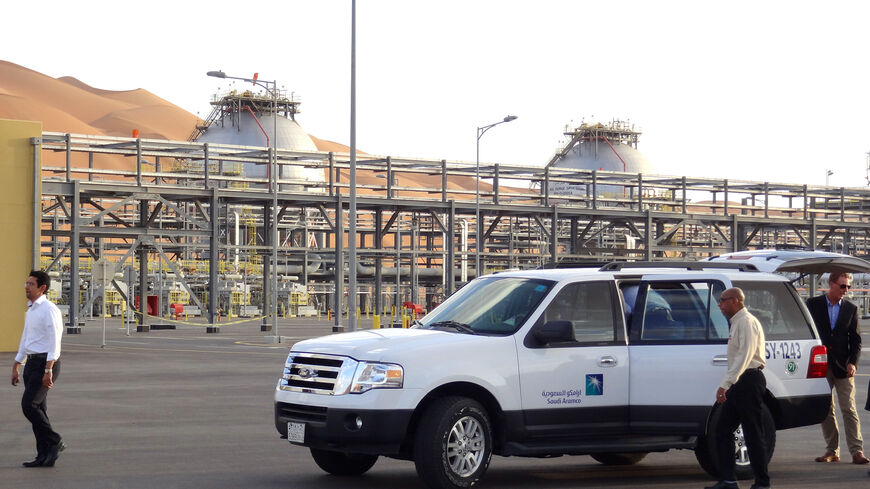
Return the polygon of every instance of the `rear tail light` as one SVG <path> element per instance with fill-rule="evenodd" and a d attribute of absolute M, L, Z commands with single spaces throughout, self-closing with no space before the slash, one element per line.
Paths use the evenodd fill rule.
<path fill-rule="evenodd" d="M 825 346 L 821 345 L 817 345 L 812 348 L 811 352 L 809 365 L 808 369 L 807 378 L 825 378 L 827 374 L 827 350 Z"/>

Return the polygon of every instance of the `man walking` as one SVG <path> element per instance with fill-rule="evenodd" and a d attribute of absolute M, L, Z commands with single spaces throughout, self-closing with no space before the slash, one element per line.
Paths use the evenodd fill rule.
<path fill-rule="evenodd" d="M 31 423 L 36 440 L 37 457 L 32 461 L 22 463 L 26 467 L 50 467 L 55 464 L 59 453 L 64 447 L 60 435 L 53 430 L 46 412 L 46 400 L 48 392 L 58 377 L 60 370 L 59 360 L 63 328 L 61 311 L 44 296 L 50 285 L 50 277 L 44 271 L 31 271 L 25 283 L 25 293 L 28 300 L 28 308 L 19 348 L 12 369 L 11 382 L 14 387 L 19 383 L 19 365 L 24 364 L 23 380 L 24 384 L 24 393 L 22 397 L 22 409 L 25 416 Z"/>
<path fill-rule="evenodd" d="M 728 369 L 725 378 L 716 392 L 716 398 L 721 414 L 715 430 L 720 471 L 720 482 L 705 489 L 736 489 L 734 431 L 742 424 L 751 466 L 756 477 L 751 489 L 769 489 L 770 481 L 767 468 L 768 460 L 762 420 L 763 399 L 766 388 L 766 380 L 762 372 L 765 365 L 765 335 L 759 321 L 744 308 L 745 296 L 740 288 L 730 288 L 723 292 L 718 301 L 719 310 L 730 320 L 730 331 L 727 349 Z"/>
<path fill-rule="evenodd" d="M 844 298 L 851 285 L 852 277 L 850 273 L 829 273 L 829 289 L 827 294 L 808 299 L 807 305 L 823 343 L 827 348 L 828 365 L 827 378 L 833 392 L 831 409 L 821 426 L 826 445 L 826 454 L 816 458 L 816 462 L 839 462 L 839 431 L 834 408 L 833 393 L 835 393 L 842 414 L 845 427 L 847 445 L 854 464 L 866 464 L 870 462 L 863 452 L 863 441 L 860 429 L 860 423 L 856 407 L 854 379 L 861 350 L 861 336 L 858 328 L 857 307 Z"/>

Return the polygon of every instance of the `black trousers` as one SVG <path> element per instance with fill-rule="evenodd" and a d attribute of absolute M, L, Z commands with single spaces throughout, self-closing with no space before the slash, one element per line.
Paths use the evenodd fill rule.
<path fill-rule="evenodd" d="M 46 356 L 29 357 L 24 366 L 23 376 L 24 390 L 21 403 L 24 415 L 31 422 L 36 441 L 37 455 L 44 455 L 53 447 L 61 441 L 61 436 L 53 430 L 47 415 L 47 395 L 49 391 L 42 383 L 46 361 Z M 58 359 L 53 366 L 53 381 L 57 381 L 60 371 L 60 363 Z"/>
<path fill-rule="evenodd" d="M 721 480 L 735 480 L 735 450 L 733 433 L 741 423 L 751 465 L 755 475 L 756 485 L 770 486 L 767 463 L 767 449 L 762 422 L 762 413 L 763 399 L 766 388 L 766 380 L 760 369 L 747 369 L 739 378 L 737 382 L 729 388 L 726 394 L 726 401 L 719 406 L 721 414 L 715 430 L 722 471 Z"/>

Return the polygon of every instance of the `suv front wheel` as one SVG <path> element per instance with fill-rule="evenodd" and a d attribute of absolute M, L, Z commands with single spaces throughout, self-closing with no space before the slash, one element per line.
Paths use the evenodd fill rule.
<path fill-rule="evenodd" d="M 707 425 L 707 431 L 699 440 L 695 452 L 696 458 L 703 469 L 713 477 L 718 479 L 721 473 L 719 461 L 715 428 L 719 421 L 721 411 L 716 404 L 714 407 Z M 737 479 L 743 480 L 753 478 L 754 474 L 750 464 L 745 440 L 741 424 L 734 433 L 735 441 L 735 475 Z M 763 428 L 768 462 L 772 459 L 776 441 L 776 426 L 769 409 L 763 405 L 761 423 Z"/>
<path fill-rule="evenodd" d="M 437 489 L 457 489 L 470 487 L 480 480 L 489 465 L 492 453 L 492 431 L 490 419 L 482 405 L 473 399 L 452 396 L 436 400 L 423 413 L 414 443 L 414 459 L 418 475 L 431 487 Z"/>

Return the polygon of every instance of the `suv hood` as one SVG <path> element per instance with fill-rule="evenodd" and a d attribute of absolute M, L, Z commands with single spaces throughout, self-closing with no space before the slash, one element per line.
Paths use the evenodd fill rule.
<path fill-rule="evenodd" d="M 758 270 L 764 272 L 791 272 L 809 274 L 821 274 L 833 272 L 866 273 L 870 272 L 870 262 L 863 259 L 837 253 L 811 250 L 757 250 L 731 253 L 709 258 L 706 261 L 740 263 L 749 263 L 755 265 Z"/>
<path fill-rule="evenodd" d="M 388 359 L 395 362 L 397 354 L 414 356 L 419 354 L 421 350 L 427 350 L 448 345 L 466 345 L 478 343 L 492 337 L 423 329 L 400 329 L 386 329 L 368 330 L 337 334 L 301 341 L 293 345 L 291 352 L 301 352 L 349 356 L 357 360 L 370 361 L 379 361 Z"/>

